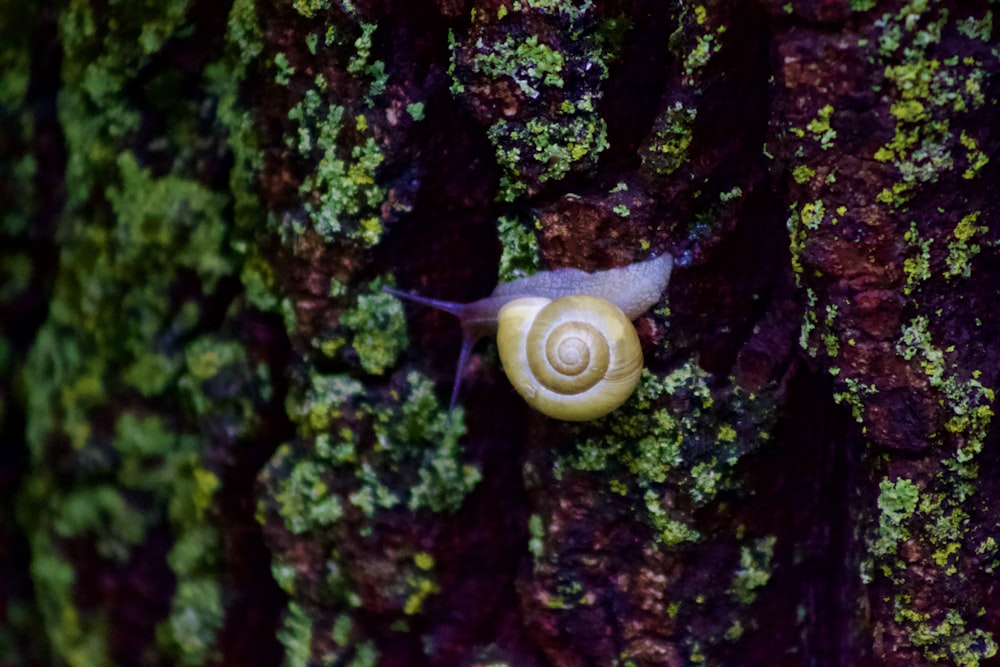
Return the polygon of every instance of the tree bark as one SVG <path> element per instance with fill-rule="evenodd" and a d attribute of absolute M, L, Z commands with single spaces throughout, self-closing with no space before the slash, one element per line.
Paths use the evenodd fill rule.
<path fill-rule="evenodd" d="M 997 661 L 1000 444 L 992 421 L 1000 358 L 992 349 L 1000 328 L 990 304 L 1000 290 L 996 199 L 1000 54 L 988 0 L 709 0 L 705 2 L 473 0 L 110 3 L 76 0 L 36 5 L 0 3 L 0 113 L 9 129 L 0 141 L 0 553 L 0 664 L 136 665 L 609 665 L 995 665 Z M 509 385 L 491 340 L 474 348 L 453 412 L 447 406 L 462 333 L 452 315 L 396 299 L 385 286 L 464 304 L 489 295 L 496 283 L 563 267 L 602 271 L 668 253 L 675 271 L 658 303 L 635 321 L 645 360 L 638 389 L 619 410 L 594 421 L 568 424 L 533 411 Z"/>

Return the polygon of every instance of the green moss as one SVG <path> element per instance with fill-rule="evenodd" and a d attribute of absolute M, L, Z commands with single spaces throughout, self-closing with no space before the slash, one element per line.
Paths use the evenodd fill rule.
<path fill-rule="evenodd" d="M 382 291 L 383 281 L 375 280 L 365 292 L 358 295 L 355 307 L 341 315 L 340 322 L 352 333 L 351 346 L 357 354 L 362 367 L 368 374 L 381 375 L 396 362 L 398 356 L 408 345 L 405 313 L 401 302 L 391 295 Z"/>

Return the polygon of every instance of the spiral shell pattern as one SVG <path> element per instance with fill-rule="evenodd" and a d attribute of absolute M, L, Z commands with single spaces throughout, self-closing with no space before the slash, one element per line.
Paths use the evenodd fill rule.
<path fill-rule="evenodd" d="M 518 298 L 503 306 L 499 312 L 497 338 L 500 357 L 507 375 L 516 390 L 532 407 L 553 418 L 571 421 L 583 421 L 600 417 L 619 407 L 634 392 L 644 362 L 636 330 L 628 318 L 617 306 L 602 298 L 586 295 L 572 295 L 553 300 L 541 297 Z"/>

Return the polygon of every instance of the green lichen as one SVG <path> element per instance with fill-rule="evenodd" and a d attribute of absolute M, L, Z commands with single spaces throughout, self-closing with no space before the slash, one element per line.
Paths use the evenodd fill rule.
<path fill-rule="evenodd" d="M 934 662 L 945 662 L 961 667 L 978 667 L 983 659 L 987 659 L 996 655 L 998 647 L 991 633 L 980 629 L 966 630 L 967 623 L 958 612 L 952 609 L 946 611 L 943 618 L 934 618 L 930 613 L 917 611 L 913 608 L 911 600 L 905 596 L 894 597 L 895 617 L 898 622 L 911 629 L 909 637 L 914 646 L 922 650 L 925 657 Z"/>
<path fill-rule="evenodd" d="M 561 15 L 572 20 L 578 20 L 592 10 L 593 0 L 581 0 L 577 2 L 569 3 L 562 0 L 514 0 L 513 5 L 514 10 L 520 12 L 531 10 L 536 10 L 546 14 Z"/>
<path fill-rule="evenodd" d="M 759 594 L 758 590 L 766 585 L 770 579 L 774 549 L 777 539 L 774 535 L 756 539 L 750 544 L 741 547 L 739 567 L 734 573 L 731 587 L 728 592 L 738 603 L 746 606 L 752 604 Z"/>
<path fill-rule="evenodd" d="M 563 25 L 564 40 L 554 41 L 540 34 L 514 36 L 509 32 L 473 31 L 463 43 L 450 34 L 452 91 L 457 96 L 467 95 L 469 91 L 510 85 L 517 94 L 520 113 L 501 116 L 492 121 L 487 132 L 502 170 L 499 199 L 510 201 L 523 194 L 535 191 L 544 183 L 560 180 L 570 173 L 586 171 L 593 167 L 599 154 L 607 147 L 606 126 L 596 109 L 601 96 L 600 83 L 607 75 L 607 59 L 589 3 L 572 6 L 559 3 L 550 6 L 537 3 L 515 3 L 514 12 L 505 14 L 505 21 L 524 13 L 539 12 L 557 17 Z"/>
<path fill-rule="evenodd" d="M 182 665 L 203 665 L 210 657 L 214 657 L 214 647 L 217 632 L 222 626 L 224 613 L 219 582 L 211 578 L 197 579 L 186 577 L 178 583 L 177 590 L 172 600 L 169 620 L 158 628 L 158 640 L 160 644 L 174 646 Z M 219 548 L 216 544 L 204 545 L 213 548 Z"/>
<path fill-rule="evenodd" d="M 265 368 L 250 364 L 241 345 L 210 332 L 217 315 L 201 311 L 203 297 L 240 270 L 229 210 L 234 201 L 191 175 L 203 165 L 202 151 L 221 156 L 226 146 L 212 144 L 202 132 L 203 115 L 215 99 L 236 153 L 232 176 L 240 182 L 234 208 L 241 221 L 250 220 L 249 165 L 258 164 L 246 120 L 232 105 L 242 70 L 256 56 L 252 2 L 235 1 L 230 18 L 230 38 L 241 40 L 239 61 L 226 54 L 206 71 L 209 93 L 201 97 L 188 93 L 176 72 L 165 70 L 156 54 L 168 41 L 188 37 L 187 2 L 109 6 L 74 0 L 61 11 L 59 29 L 64 54 L 58 112 L 67 150 L 66 201 L 57 233 L 59 257 L 48 318 L 40 329 L 25 366 L 29 442 L 33 463 L 17 508 L 22 524 L 31 527 L 33 581 L 56 660 L 73 665 L 109 665 L 110 615 L 100 600 L 85 609 L 75 605 L 76 565 L 64 551 L 66 538 L 95 549 L 89 564 L 104 576 L 115 576 L 154 529 L 173 538 L 165 559 L 177 582 L 167 615 L 156 631 L 156 654 L 175 664 L 200 664 L 216 659 L 216 639 L 225 612 L 219 572 L 221 547 L 213 506 L 222 481 L 209 462 L 223 460 L 230 440 L 251 430 L 270 386 Z M 146 145 L 134 144 L 141 114 L 164 119 Z M 54 447 L 67 445 L 66 470 L 57 480 L 48 463 Z"/>
<path fill-rule="evenodd" d="M 656 492 L 651 489 L 645 492 L 643 499 L 649 521 L 656 532 L 656 538 L 663 546 L 672 547 L 687 542 L 696 542 L 702 537 L 701 533 L 692 527 L 682 519 L 673 518 L 664 507 Z"/>
<path fill-rule="evenodd" d="M 316 458 L 301 460 L 295 463 L 287 477 L 282 480 L 274 499 L 280 504 L 280 512 L 289 531 L 295 534 L 300 534 L 313 529 L 328 526 L 343 516 L 343 506 L 338 495 L 332 493 L 325 480 L 329 462 L 326 457 L 317 453 Z M 284 445 L 274 456 L 281 458 L 289 455 L 288 445 Z"/>
<path fill-rule="evenodd" d="M 296 70 L 291 65 L 286 55 L 279 52 L 274 57 L 274 65 L 276 70 L 274 79 L 276 84 L 283 86 L 287 86 Z"/>
<path fill-rule="evenodd" d="M 507 216 L 500 216 L 497 221 L 497 228 L 501 249 L 498 272 L 498 283 L 504 283 L 533 274 L 539 269 L 539 254 L 537 238 L 530 228 L 517 217 Z"/>
<path fill-rule="evenodd" d="M 463 462 L 458 440 L 464 432 L 461 409 L 450 416 L 440 408 L 431 380 L 413 371 L 387 392 L 372 392 L 354 379 L 341 375 L 324 375 L 313 369 L 301 396 L 293 392 L 288 401 L 289 414 L 297 428 L 297 440 L 280 447 L 260 477 L 268 492 L 262 497 L 258 518 L 266 524 L 274 518 L 299 540 L 326 544 L 331 556 L 324 569 L 329 575 L 326 581 L 298 581 L 300 570 L 280 552 L 275 557 L 275 574 L 283 589 L 295 597 L 288 619 L 297 621 L 281 634 L 284 643 L 312 661 L 328 659 L 346 664 L 371 664 L 378 654 L 352 622 L 349 610 L 361 605 L 361 599 L 344 573 L 345 565 L 333 536 L 354 535 L 351 539 L 364 541 L 383 529 L 386 517 L 404 512 L 455 512 L 481 477 L 477 468 Z M 392 627 L 407 632 L 407 617 L 424 614 L 429 601 L 440 591 L 435 570 L 437 562 L 431 553 L 414 548 L 406 558 L 393 559 L 394 578 L 381 593 L 393 601 L 399 616 Z M 317 653 L 312 641 L 325 625 L 301 623 L 314 615 L 295 613 L 295 607 L 304 605 L 303 589 L 315 596 L 318 590 L 340 612 L 331 629 L 337 653 Z"/>
<path fill-rule="evenodd" d="M 340 321 L 351 333 L 351 347 L 357 354 L 360 363 L 365 372 L 375 375 L 382 375 L 389 368 L 395 364 L 399 354 L 407 347 L 408 343 L 405 314 L 401 302 L 391 295 L 382 291 L 383 281 L 377 279 L 362 293 L 358 295 L 355 307 L 342 315 Z"/>
<path fill-rule="evenodd" d="M 289 399 L 289 414 L 296 423 L 301 436 L 312 441 L 311 451 L 307 456 L 288 445 L 279 449 L 270 465 L 276 469 L 290 463 L 289 471 L 278 478 L 274 497 L 279 506 L 279 513 L 289 530 L 298 534 L 327 527 L 343 516 L 348 505 L 360 508 L 366 517 L 373 517 L 378 510 L 404 506 L 412 512 L 425 508 L 438 513 L 455 511 L 480 478 L 478 468 L 462 462 L 458 441 L 464 431 L 461 409 L 449 416 L 442 411 L 435 395 L 433 383 L 415 371 L 408 374 L 406 399 L 380 404 L 368 403 L 362 384 L 345 376 L 320 374 L 314 371 L 304 397 Z M 375 451 L 360 453 L 354 429 L 334 427 L 345 414 L 363 416 L 371 420 L 376 446 Z M 400 465 L 408 468 L 407 483 L 392 482 L 398 475 Z"/>
<path fill-rule="evenodd" d="M 978 142 L 964 131 L 960 135 L 959 140 L 963 147 L 967 148 L 966 157 L 966 161 L 968 166 L 962 175 L 963 179 L 970 180 L 976 177 L 981 169 L 989 162 L 989 158 L 983 151 L 979 149 Z"/>
<path fill-rule="evenodd" d="M 977 19 L 971 16 L 956 22 L 956 26 L 959 33 L 970 39 L 977 39 L 987 43 L 991 40 L 993 17 L 992 10 L 987 10 L 981 19 Z"/>
<path fill-rule="evenodd" d="M 425 115 L 425 110 L 423 102 L 415 102 L 413 103 L 407 104 L 407 111 L 414 121 L 420 121 L 424 119 Z"/>
<path fill-rule="evenodd" d="M 844 391 L 834 392 L 833 397 L 837 404 L 846 403 L 851 409 L 852 416 L 858 424 L 863 424 L 865 412 L 867 408 L 867 398 L 878 393 L 877 387 L 859 380 L 853 377 L 845 377 L 842 381 Z M 833 374 L 839 376 L 839 371 Z"/>
<path fill-rule="evenodd" d="M 831 127 L 830 120 L 834 111 L 833 106 L 828 104 L 818 110 L 816 117 L 807 123 L 806 128 L 813 136 L 814 140 L 818 142 L 823 150 L 828 150 L 832 145 L 838 133 Z"/>
<path fill-rule="evenodd" d="M 972 241 L 977 235 L 988 232 L 989 227 L 976 224 L 981 212 L 975 211 L 963 217 L 955 227 L 952 234 L 953 238 L 948 245 L 948 254 L 946 261 L 949 276 L 971 277 L 971 260 L 981 251 L 981 245 Z"/>
<path fill-rule="evenodd" d="M 478 74 L 483 74 L 492 78 L 509 77 L 529 99 L 540 95 L 539 88 L 552 86 L 560 89 L 565 85 L 561 74 L 566 63 L 562 54 L 543 43 L 539 43 L 538 35 L 533 35 L 525 40 L 518 39 L 508 34 L 504 42 L 492 44 L 492 49 L 479 54 L 473 62 L 473 71 Z"/>
<path fill-rule="evenodd" d="M 623 407 L 602 420 L 601 435 L 585 438 L 577 445 L 576 453 L 563 463 L 579 470 L 607 472 L 619 485 L 624 478 L 643 499 L 650 522 L 665 545 L 698 538 L 698 532 L 687 524 L 689 519 L 664 506 L 659 497 L 665 482 L 683 491 L 692 507 L 704 506 L 713 500 L 721 490 L 732 488 L 735 482 L 731 475 L 732 468 L 741 457 L 767 438 L 768 401 L 733 386 L 719 398 L 709 387 L 707 374 L 694 363 L 688 363 L 660 379 L 645 370 L 635 394 Z M 660 404 L 663 396 L 673 396 L 678 407 Z M 747 432 L 747 419 L 760 419 L 759 427 Z"/>
<path fill-rule="evenodd" d="M 789 239 L 791 255 L 791 264 L 797 285 L 801 285 L 801 280 L 804 269 L 802 264 L 801 255 L 806 246 L 809 236 L 809 232 L 817 230 L 824 221 L 830 221 L 830 224 L 836 224 L 836 218 L 831 218 L 827 213 L 825 205 L 821 199 L 800 205 L 797 201 L 792 203 L 786 225 L 789 232 Z M 810 304 L 809 312 L 814 304 Z"/>
<path fill-rule="evenodd" d="M 662 176 L 670 175 L 686 162 L 689 147 L 693 138 L 693 126 L 697 113 L 697 109 L 685 107 L 681 102 L 675 102 L 672 106 L 668 106 L 655 120 L 651 139 L 641 154 L 644 170 Z"/>
<path fill-rule="evenodd" d="M 904 294 L 908 295 L 919 289 L 920 285 L 931 277 L 930 261 L 931 257 L 930 251 L 934 238 L 922 238 L 915 223 L 911 221 L 909 230 L 905 233 L 903 238 L 909 249 L 908 253 L 904 260 L 903 268 L 905 279 Z"/>
<path fill-rule="evenodd" d="M 277 635 L 285 649 L 285 658 L 284 663 L 290 667 L 304 667 L 310 663 L 311 654 L 312 624 L 306 611 L 299 605 L 293 601 L 288 604 L 282 626 L 278 631 Z"/>
<path fill-rule="evenodd" d="M 894 555 L 898 544 L 910 537 L 907 525 L 916 509 L 919 498 L 919 489 L 910 479 L 898 478 L 894 482 L 887 479 L 882 480 L 877 504 L 880 511 L 878 533 L 871 552 L 878 557 L 890 557 Z M 885 565 L 886 569 L 895 566 Z"/>
<path fill-rule="evenodd" d="M 803 184 L 807 183 L 815 176 L 816 171 L 806 165 L 798 165 L 793 169 L 792 176 L 796 183 Z"/>
<path fill-rule="evenodd" d="M 299 191 L 304 199 L 304 210 L 316 231 L 329 242 L 345 236 L 371 246 L 380 241 L 382 230 L 379 211 L 386 191 L 377 184 L 377 169 L 384 159 L 363 115 L 357 115 L 352 125 L 344 118 L 345 108 L 327 100 L 325 83 L 319 79 L 319 85 L 306 91 L 303 99 L 288 112 L 296 133 L 286 138 L 286 143 L 297 150 L 301 156 L 314 164 L 302 181 Z M 348 130 L 355 139 L 345 140 Z"/>
<path fill-rule="evenodd" d="M 684 75 L 683 84 L 693 86 L 699 71 L 709 63 L 712 57 L 722 49 L 722 37 L 728 28 L 724 25 L 713 26 L 709 22 L 707 8 L 702 5 L 684 5 L 679 17 L 679 26 L 670 39 L 671 50 L 681 63 Z"/>
<path fill-rule="evenodd" d="M 970 543 L 973 523 L 969 510 L 978 491 L 979 468 L 976 459 L 982 451 L 993 415 L 994 392 L 980 383 L 976 371 L 969 377 L 962 377 L 949 359 L 955 347 L 942 349 L 934 343 L 930 320 L 925 316 L 916 316 L 904 326 L 895 348 L 899 356 L 918 365 L 923 371 L 931 388 L 938 392 L 947 421 L 942 432 L 933 434 L 929 442 L 942 450 L 939 473 L 919 486 L 909 479 L 884 480 L 880 486 L 878 531 L 868 547 L 874 562 L 864 568 L 866 580 L 871 580 L 871 565 L 879 566 L 878 572 L 894 587 L 910 589 L 914 582 L 910 564 L 899 552 L 898 545 L 904 541 L 912 541 L 926 554 L 918 579 L 943 585 L 950 580 L 963 580 L 968 574 L 961 555 L 965 549 L 978 549 L 982 543 Z M 905 628 L 911 641 L 931 661 L 949 660 L 953 664 L 978 665 L 982 659 L 993 656 L 997 649 L 991 633 L 980 629 L 967 629 L 970 610 L 963 601 L 957 601 L 933 616 L 918 609 L 908 594 L 895 594 L 894 599 L 895 620 Z"/>
<path fill-rule="evenodd" d="M 373 59 L 371 55 L 372 47 L 372 37 L 377 28 L 377 24 L 360 22 L 361 35 L 354 41 L 355 52 L 351 57 L 347 69 L 349 73 L 365 78 L 369 81 L 368 93 L 365 98 L 368 104 L 372 106 L 374 98 L 384 92 L 388 79 L 384 62 Z"/>
<path fill-rule="evenodd" d="M 330 5 L 329 0 L 293 0 L 293 6 L 297 12 L 307 18 L 313 18 L 315 15 L 328 9 Z"/>
<path fill-rule="evenodd" d="M 948 19 L 947 9 L 933 10 L 928 3 L 913 1 L 894 15 L 883 15 L 883 33 L 880 39 L 880 53 L 887 63 L 884 72 L 887 88 L 892 94 L 889 112 L 895 121 L 894 137 L 875 152 L 874 159 L 893 165 L 900 179 L 879 193 L 878 201 L 896 207 L 905 204 L 923 183 L 935 182 L 945 173 L 954 169 L 957 160 L 953 153 L 956 142 L 967 147 L 965 178 L 974 178 L 987 159 L 964 132 L 960 133 L 961 139 L 957 142 L 952 124 L 962 114 L 979 108 L 986 102 L 982 92 L 983 70 L 973 57 L 954 55 L 950 57 L 930 57 L 929 52 L 940 43 L 942 30 Z M 970 19 L 958 23 L 959 33 L 969 39 L 980 39 L 982 34 L 978 23 Z M 985 26 L 987 35 L 992 26 Z"/>
<path fill-rule="evenodd" d="M 434 559 L 431 555 L 424 552 L 419 552 L 413 555 L 413 563 L 416 567 L 417 572 L 406 577 L 406 585 L 409 590 L 403 609 L 405 615 L 410 616 L 421 613 L 425 602 L 430 596 L 440 592 L 440 588 L 433 578 Z"/>
<path fill-rule="evenodd" d="M 608 147 L 605 123 L 591 109 L 584 113 L 574 113 L 555 119 L 544 117 L 533 117 L 524 122 L 518 122 L 501 119 L 495 122 L 486 133 L 495 148 L 498 161 L 505 172 L 501 187 L 501 200 L 511 201 L 527 190 L 518 177 L 523 161 L 528 161 L 533 167 L 541 169 L 537 179 L 540 183 L 559 180 L 582 165 L 589 165 L 594 162 L 597 155 Z"/>
<path fill-rule="evenodd" d="M 536 514 L 532 514 L 529 518 L 528 526 L 530 538 L 528 546 L 528 549 L 533 555 L 537 559 L 543 556 L 544 552 L 544 547 L 545 529 L 540 515 Z"/>

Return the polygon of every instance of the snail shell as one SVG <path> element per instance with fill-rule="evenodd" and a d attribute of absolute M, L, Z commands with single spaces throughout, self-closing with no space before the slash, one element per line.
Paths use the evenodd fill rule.
<path fill-rule="evenodd" d="M 471 303 L 457 303 L 428 298 L 388 288 L 385 290 L 402 298 L 449 312 L 460 319 L 463 337 L 449 408 L 454 409 L 459 389 L 461 376 L 476 339 L 496 333 L 505 371 L 517 390 L 529 404 L 547 415 L 564 420 L 588 420 L 604 415 L 622 404 L 633 391 L 644 361 L 632 321 L 658 302 L 666 287 L 673 267 L 672 255 L 664 254 L 629 266 L 590 273 L 577 269 L 565 268 L 542 272 L 497 286 L 491 295 Z M 550 408 L 554 396 L 568 397 L 574 395 L 565 387 L 569 380 L 558 380 L 554 390 L 524 375 L 517 362 L 528 357 L 526 352 L 505 351 L 509 332 L 522 330 L 526 325 L 522 317 L 529 309 L 529 302 L 541 312 L 551 300 L 553 305 L 567 299 L 582 321 L 598 330 L 597 322 L 608 316 L 610 334 L 602 336 L 608 345 L 608 366 L 610 378 L 580 392 L 580 402 L 593 404 L 590 408 L 578 407 Z M 583 356 L 584 350 L 553 343 L 564 357 Z M 591 377 L 594 371 L 579 371 L 572 380 Z M 588 334 L 573 336 L 573 340 L 597 340 Z M 525 338 L 525 346 L 532 346 L 542 338 Z M 602 358 L 602 353 L 588 349 L 587 353 L 594 359 Z M 572 342 L 565 345 L 577 346 L 582 343 Z M 509 324 L 505 322 L 508 316 L 513 318 Z"/>
<path fill-rule="evenodd" d="M 541 297 L 520 298 L 506 304 L 500 309 L 497 341 L 500 358 L 506 373 L 516 391 L 532 406 L 547 416 L 568 421 L 583 421 L 599 418 L 619 407 L 633 392 L 641 374 L 643 359 L 640 343 L 633 324 L 618 307 L 605 299 L 588 295 L 575 295 L 553 300 Z"/>

